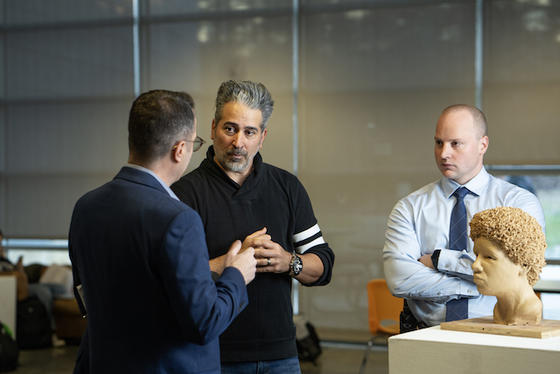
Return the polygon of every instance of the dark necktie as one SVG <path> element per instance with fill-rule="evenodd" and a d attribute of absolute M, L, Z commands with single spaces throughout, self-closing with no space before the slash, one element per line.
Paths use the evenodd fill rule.
<path fill-rule="evenodd" d="M 459 251 L 467 249 L 467 242 L 468 238 L 467 233 L 467 219 L 466 210 L 464 202 L 464 198 L 470 191 L 464 187 L 459 187 L 453 194 L 456 199 L 456 203 L 452 211 L 450 223 L 449 236 L 449 249 L 457 250 Z M 461 298 L 449 301 L 446 305 L 446 321 L 451 321 L 464 319 L 468 318 L 468 299 L 464 298 Z"/>

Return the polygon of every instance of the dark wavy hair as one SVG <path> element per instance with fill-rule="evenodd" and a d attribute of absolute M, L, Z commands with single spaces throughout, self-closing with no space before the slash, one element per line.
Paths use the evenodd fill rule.
<path fill-rule="evenodd" d="M 191 101 L 194 105 L 191 96 L 183 92 L 178 92 L 163 90 L 153 90 L 142 94 L 134 101 L 130 110 L 128 126 L 128 143 L 131 154 L 138 160 L 144 162 L 149 162 L 159 159 L 169 152 L 174 143 L 187 138 L 194 130 L 194 116 Z"/>

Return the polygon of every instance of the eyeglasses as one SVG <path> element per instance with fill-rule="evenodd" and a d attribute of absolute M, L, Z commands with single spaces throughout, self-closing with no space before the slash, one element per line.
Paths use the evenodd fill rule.
<path fill-rule="evenodd" d="M 194 139 L 196 140 L 187 140 L 185 139 L 184 141 L 193 143 L 193 152 L 195 152 L 199 150 L 205 142 L 205 140 L 198 136 Z M 172 147 L 172 150 L 175 150 L 177 147 L 177 145 L 176 145 Z"/>
<path fill-rule="evenodd" d="M 199 150 L 205 142 L 205 140 L 198 136 L 194 139 L 196 140 L 189 141 L 191 140 L 187 140 L 185 141 L 192 142 L 193 142 L 193 152 L 195 152 Z"/>

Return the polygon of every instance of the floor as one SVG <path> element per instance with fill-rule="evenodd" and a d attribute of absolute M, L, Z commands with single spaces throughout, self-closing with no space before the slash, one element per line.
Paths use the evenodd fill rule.
<path fill-rule="evenodd" d="M 329 343 L 323 343 L 323 352 L 316 365 L 309 363 L 301 363 L 302 374 L 358 374 L 366 346 L 364 345 L 353 345 Z M 374 346 L 368 355 L 368 359 L 364 369 L 363 374 L 388 374 L 388 354 L 386 346 Z"/>
<path fill-rule="evenodd" d="M 61 347 L 30 350 L 24 350 L 20 351 L 19 361 L 19 365 L 18 369 L 10 373 L 25 374 L 68 374 L 72 372 L 78 348 L 77 346 L 61 346 Z"/>
<path fill-rule="evenodd" d="M 302 363 L 302 374 L 358 374 L 365 347 L 366 346 L 357 344 L 346 344 L 326 342 L 323 345 L 323 352 L 316 364 L 310 363 Z M 71 374 L 78 348 L 74 346 L 60 346 L 62 347 L 34 350 L 21 351 L 19 360 L 20 364 L 17 370 L 12 372 L 16 374 Z M 386 346 L 374 346 L 368 357 L 368 361 L 363 374 L 388 374 L 388 359 Z"/>

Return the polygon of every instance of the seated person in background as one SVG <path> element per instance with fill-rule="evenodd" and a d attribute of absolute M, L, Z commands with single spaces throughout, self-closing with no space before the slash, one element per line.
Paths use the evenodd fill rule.
<path fill-rule="evenodd" d="M 11 273 L 16 276 L 17 292 L 17 301 L 20 301 L 28 297 L 29 293 L 28 281 L 26 273 L 24 271 L 22 261 L 22 257 L 20 257 L 15 265 L 8 259 L 3 247 L 2 240 L 3 242 L 3 233 L 0 229 L 0 273 Z"/>
<path fill-rule="evenodd" d="M 497 207 L 497 208 L 485 210 L 474 215 L 470 223 L 470 235 L 474 243 L 474 251 L 477 256 L 476 260 L 472 265 L 474 281 L 480 294 L 497 296 L 497 302 L 493 311 L 493 318 L 495 323 L 511 325 L 539 324 L 542 317 L 542 303 L 534 292 L 532 287 L 537 281 L 542 268 L 545 264 L 544 256 L 546 247 L 545 235 L 537 220 L 521 209 L 512 207 Z"/>
<path fill-rule="evenodd" d="M 50 321 L 51 326 L 54 330 L 55 325 L 52 310 L 52 306 L 54 297 L 73 297 L 72 292 L 72 276 L 71 269 L 63 266 L 55 265 L 47 266 L 43 272 L 39 280 L 29 280 L 28 275 L 24 269 L 22 256 L 18 257 L 18 261 L 15 265 L 8 259 L 2 244 L 3 234 L 0 229 L 0 272 L 12 273 L 16 276 L 17 290 L 17 302 L 21 301 L 31 296 L 36 296 L 45 307 Z"/>
<path fill-rule="evenodd" d="M 40 277 L 39 283 L 48 287 L 55 298 L 74 298 L 73 289 L 73 280 L 71 267 L 69 266 L 53 264 L 45 268 Z"/>

